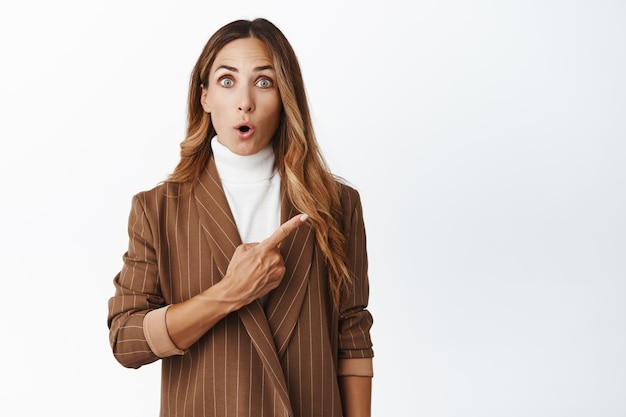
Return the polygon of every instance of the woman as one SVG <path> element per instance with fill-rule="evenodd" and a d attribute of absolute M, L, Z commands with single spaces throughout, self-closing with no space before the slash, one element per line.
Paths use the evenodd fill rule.
<path fill-rule="evenodd" d="M 264 18 L 250 21 L 235 21 L 219 29 L 208 41 L 193 70 L 189 91 L 187 136 L 181 144 L 181 160 L 167 181 L 134 197 L 129 218 L 129 245 L 121 272 L 115 278 L 116 295 L 109 300 L 110 339 L 114 355 L 123 366 L 135 368 L 162 359 L 161 416 L 369 416 L 373 354 L 369 331 L 373 320 L 366 308 L 368 299 L 366 242 L 359 193 L 334 179 L 324 164 L 314 135 L 301 73 L 294 51 L 280 30 Z"/>

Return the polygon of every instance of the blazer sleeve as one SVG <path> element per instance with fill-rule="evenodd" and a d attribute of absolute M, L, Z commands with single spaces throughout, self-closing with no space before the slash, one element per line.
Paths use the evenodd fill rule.
<path fill-rule="evenodd" d="M 366 236 L 361 203 L 358 191 L 344 185 L 342 194 L 343 216 L 343 225 L 347 240 L 347 262 L 349 271 L 352 275 L 353 282 L 349 289 L 345 291 L 341 299 L 339 315 L 339 359 L 371 358 L 374 356 L 370 334 L 370 329 L 373 323 L 372 315 L 367 309 L 369 296 L 368 265 L 366 242 Z"/>
<path fill-rule="evenodd" d="M 128 226 L 129 242 L 128 250 L 123 257 L 123 267 L 114 280 L 115 294 L 108 302 L 108 326 L 110 330 L 109 337 L 114 356 L 124 367 L 136 368 L 155 361 L 159 358 L 152 352 L 144 333 L 143 324 L 145 315 L 150 311 L 164 306 L 165 302 L 159 291 L 158 278 L 157 255 L 154 243 L 154 236 L 145 210 L 146 202 L 146 196 L 143 192 L 133 198 Z"/>

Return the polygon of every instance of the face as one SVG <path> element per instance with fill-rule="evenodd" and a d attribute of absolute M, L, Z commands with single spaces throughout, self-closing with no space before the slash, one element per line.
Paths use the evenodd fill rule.
<path fill-rule="evenodd" d="M 203 86 L 201 100 L 204 110 L 211 115 L 211 121 L 217 133 L 219 142 L 238 155 L 253 155 L 270 143 L 278 127 L 282 105 L 276 83 L 276 75 L 271 58 L 263 42 L 254 38 L 245 38 L 233 41 L 227 44 L 218 52 L 210 70 L 207 85 Z"/>

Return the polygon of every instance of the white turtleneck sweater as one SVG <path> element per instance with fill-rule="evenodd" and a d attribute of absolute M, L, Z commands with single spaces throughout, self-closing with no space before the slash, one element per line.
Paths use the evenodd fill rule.
<path fill-rule="evenodd" d="M 275 158 L 271 143 L 256 154 L 243 156 L 235 154 L 217 140 L 217 136 L 212 139 L 211 144 L 217 170 L 238 229 L 242 243 L 259 242 L 270 236 L 280 226 L 280 175 L 274 165 Z"/>

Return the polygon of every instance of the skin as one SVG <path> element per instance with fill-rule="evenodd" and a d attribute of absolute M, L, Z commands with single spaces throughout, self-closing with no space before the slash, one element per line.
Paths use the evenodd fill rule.
<path fill-rule="evenodd" d="M 367 417 L 371 416 L 371 401 L 372 381 L 372 377 L 352 376 L 344 376 L 339 378 L 339 385 L 344 413 L 344 417 Z"/>
<path fill-rule="evenodd" d="M 307 215 L 297 215 L 281 225 L 271 236 L 259 243 L 251 243 L 243 244 L 237 247 L 223 279 L 218 283 L 201 293 L 185 301 L 171 306 L 166 314 L 166 325 L 171 338 L 178 348 L 186 350 L 223 318 L 230 313 L 237 310 L 268 293 L 279 285 L 285 273 L 284 261 L 279 251 L 278 246 L 282 241 L 306 221 Z"/>
<path fill-rule="evenodd" d="M 237 155 L 254 155 L 270 143 L 278 127 L 282 104 L 275 82 L 276 76 L 269 53 L 262 42 L 254 38 L 243 38 L 228 43 L 218 52 L 210 70 L 207 85 L 202 87 L 201 102 L 204 110 L 210 114 L 220 142 Z M 178 348 L 186 350 L 223 318 L 230 313 L 237 310 L 268 293 L 279 285 L 285 273 L 284 261 L 278 249 L 281 241 L 306 221 L 307 215 L 298 215 L 284 223 L 270 236 L 262 242 L 242 244 L 236 249 L 223 279 L 212 287 L 188 300 L 170 307 L 166 316 L 166 325 L 171 338 Z M 243 134 L 238 128 L 243 124 L 250 129 Z"/>
<path fill-rule="evenodd" d="M 207 85 L 202 87 L 201 102 L 204 110 L 209 113 L 219 141 L 233 152 L 240 155 L 251 155 L 258 152 L 270 143 L 278 127 L 282 105 L 280 96 L 276 84 L 276 74 L 268 51 L 263 42 L 255 38 L 245 38 L 230 42 L 219 51 L 209 73 Z M 249 132 L 244 134 L 237 128 L 243 124 L 250 128 Z"/>
<path fill-rule="evenodd" d="M 308 215 L 297 215 L 281 225 L 271 236 L 259 243 L 242 244 L 236 249 L 225 276 L 221 281 L 203 292 L 186 301 L 171 306 L 166 316 L 166 325 L 171 338 L 178 348 L 186 350 L 228 314 L 239 309 L 266 294 L 278 286 L 285 274 L 284 262 L 278 248 L 281 242 L 305 222 Z M 339 378 L 339 385 L 345 417 L 371 417 L 371 377 L 344 376 Z"/>
<path fill-rule="evenodd" d="M 221 143 L 238 155 L 251 155 L 258 152 L 270 143 L 277 129 L 282 109 L 281 99 L 275 83 L 276 76 L 269 53 L 262 42 L 254 38 L 245 38 L 230 42 L 218 53 L 211 68 L 207 85 L 202 87 L 201 103 L 205 111 L 211 114 L 211 120 Z M 307 215 L 297 215 L 283 224 L 269 237 L 261 242 L 244 244 L 237 248 L 222 280 L 207 290 L 186 301 L 171 306 L 166 315 L 166 325 L 171 338 L 178 348 L 186 350 L 229 313 L 237 310 L 268 293 L 279 285 L 285 274 L 284 261 L 278 249 L 280 243 L 306 221 Z M 369 417 L 371 413 L 371 377 L 345 376 L 339 378 L 344 417 Z M 243 124 L 251 130 L 244 134 L 238 129 Z"/>

